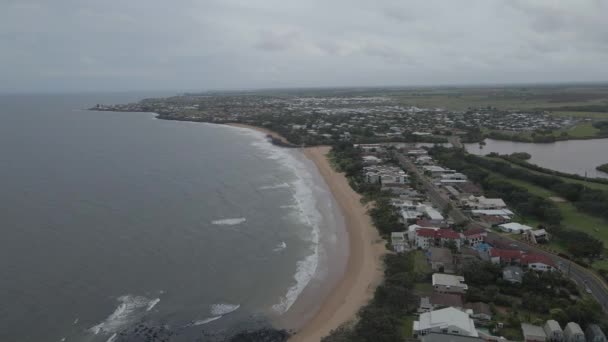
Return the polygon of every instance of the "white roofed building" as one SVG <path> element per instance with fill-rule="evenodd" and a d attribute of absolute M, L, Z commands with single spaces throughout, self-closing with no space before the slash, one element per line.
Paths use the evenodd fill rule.
<path fill-rule="evenodd" d="M 413 332 L 415 336 L 419 337 L 433 332 L 440 333 L 467 336 L 478 337 L 478 335 L 474 322 L 469 316 L 468 314 L 453 307 L 442 309 L 420 314 L 419 320 L 413 322 Z"/>

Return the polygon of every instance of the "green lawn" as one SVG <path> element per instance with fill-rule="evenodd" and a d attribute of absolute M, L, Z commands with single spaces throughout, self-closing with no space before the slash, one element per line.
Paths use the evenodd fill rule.
<path fill-rule="evenodd" d="M 416 319 L 416 317 L 414 316 L 406 316 L 402 321 L 401 329 L 400 329 L 402 337 L 405 339 L 414 337 L 413 336 L 413 323 Z"/>
<path fill-rule="evenodd" d="M 562 223 L 566 228 L 585 232 L 592 236 L 601 240 L 608 247 L 608 222 L 600 218 L 581 212 L 570 202 L 563 202 L 559 203 L 555 203 L 560 210 L 563 217 Z M 503 175 L 486 170 L 493 176 L 497 177 L 510 183 L 527 189 L 531 193 L 546 198 L 559 196 L 555 193 L 546 189 L 524 181 L 508 178 Z M 542 222 L 529 218 L 525 218 L 519 222 L 532 226 L 535 226 Z M 560 245 L 553 245 L 554 249 L 560 249 Z"/>
<path fill-rule="evenodd" d="M 576 183 L 581 184 L 591 189 L 608 190 L 608 184 L 597 183 L 565 177 L 558 176 L 554 176 L 566 182 L 571 183 Z M 529 169 L 516 164 L 510 162 L 501 158 L 485 157 L 492 160 L 504 162 L 509 163 L 512 167 L 517 168 L 522 168 L 532 173 L 537 174 L 544 175 L 548 175 L 548 174 Z"/>
<path fill-rule="evenodd" d="M 600 130 L 592 126 L 592 123 L 588 122 L 577 125 L 569 130 L 565 130 L 571 137 L 578 138 L 594 137 Z"/>
<path fill-rule="evenodd" d="M 432 271 L 429 264 L 423 251 L 417 250 L 413 252 L 414 254 L 414 272 L 419 275 L 423 276 L 429 273 Z"/>
<path fill-rule="evenodd" d="M 433 292 L 433 288 L 431 283 L 425 282 L 427 283 L 415 283 L 414 286 L 414 292 L 418 295 L 422 297 L 430 296 Z"/>

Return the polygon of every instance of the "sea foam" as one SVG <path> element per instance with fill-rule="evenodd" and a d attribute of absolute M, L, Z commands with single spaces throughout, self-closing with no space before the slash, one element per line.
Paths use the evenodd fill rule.
<path fill-rule="evenodd" d="M 145 313 L 145 312 L 150 310 L 161 300 L 158 298 L 152 299 L 141 296 L 124 295 L 117 299 L 120 303 L 114 311 L 103 321 L 88 330 L 94 334 L 105 333 L 109 334 L 118 332 L 130 323 L 142 317 Z"/>
<path fill-rule="evenodd" d="M 212 221 L 212 224 L 217 225 L 237 225 L 242 223 L 246 221 L 246 218 L 229 218 L 227 219 L 221 219 Z"/>
<path fill-rule="evenodd" d="M 297 268 L 294 276 L 295 284 L 291 286 L 277 304 L 273 305 L 273 309 L 280 314 L 287 312 L 310 281 L 314 276 L 318 266 L 319 260 L 319 243 L 321 215 L 316 207 L 316 201 L 312 190 L 315 186 L 313 175 L 308 170 L 306 165 L 300 161 L 287 149 L 281 148 L 273 145 L 269 142 L 260 140 L 253 143 L 252 145 L 265 152 L 266 158 L 278 161 L 282 165 L 291 171 L 296 176 L 296 180 L 291 183 L 292 193 L 295 204 L 298 217 L 301 223 L 311 227 L 309 240 L 311 243 L 310 250 L 310 254 L 303 259 L 297 262 Z M 255 135 L 259 137 L 264 135 L 255 131 Z"/>

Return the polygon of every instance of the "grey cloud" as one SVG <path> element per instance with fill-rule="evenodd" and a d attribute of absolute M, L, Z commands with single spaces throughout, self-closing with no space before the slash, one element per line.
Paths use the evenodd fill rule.
<path fill-rule="evenodd" d="M 604 16 L 608 8 L 606 0 L 508 0 L 470 0 L 465 7 L 462 2 L 433 0 L 313 0 L 177 0 L 170 3 L 159 0 L 53 0 L 5 0 L 0 2 L 0 91 L 125 90 L 240 88 L 299 86 L 442 84 L 559 81 L 608 81 L 608 29 Z"/>

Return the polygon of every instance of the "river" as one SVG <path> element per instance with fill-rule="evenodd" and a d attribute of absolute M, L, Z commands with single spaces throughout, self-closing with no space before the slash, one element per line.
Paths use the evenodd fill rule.
<path fill-rule="evenodd" d="M 531 156 L 530 163 L 538 165 L 542 167 L 572 174 L 586 175 L 590 177 L 604 178 L 608 178 L 608 174 L 595 169 L 595 167 L 608 162 L 608 139 L 578 140 L 570 140 L 551 143 L 531 143 L 486 139 L 486 145 L 481 147 L 479 143 L 464 144 L 467 152 L 478 155 L 485 155 L 493 152 L 501 154 L 510 154 L 516 152 L 528 152 Z"/>

